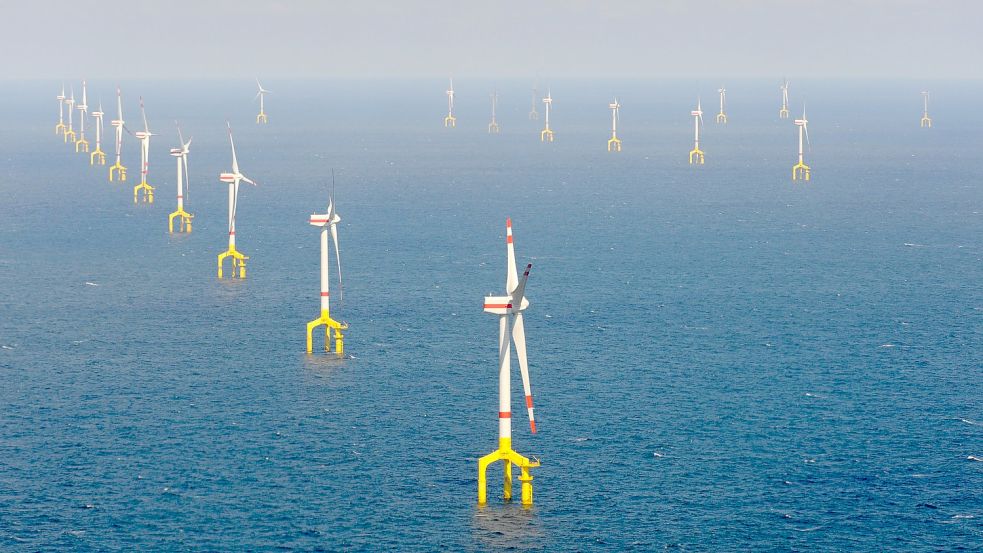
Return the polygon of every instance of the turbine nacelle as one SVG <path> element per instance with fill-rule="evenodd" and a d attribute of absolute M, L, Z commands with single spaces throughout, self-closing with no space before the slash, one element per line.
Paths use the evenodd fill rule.
<path fill-rule="evenodd" d="M 336 212 L 332 217 L 330 213 L 326 214 L 312 214 L 310 217 L 309 223 L 313 226 L 323 227 L 329 224 L 336 224 L 341 221 L 341 217 Z"/>

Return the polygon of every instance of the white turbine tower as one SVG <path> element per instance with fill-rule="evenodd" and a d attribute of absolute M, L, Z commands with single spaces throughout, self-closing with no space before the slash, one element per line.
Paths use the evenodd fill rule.
<path fill-rule="evenodd" d="M 781 92 L 782 96 L 782 105 L 779 112 L 780 119 L 785 119 L 789 118 L 789 114 L 788 103 L 789 99 L 788 92 L 789 86 L 789 82 L 786 78 L 780 87 Z"/>
<path fill-rule="evenodd" d="M 133 133 L 136 138 L 140 140 L 141 148 L 141 182 L 134 187 L 134 203 L 138 203 L 142 191 L 142 200 L 147 203 L 153 203 L 154 199 L 153 196 L 154 188 L 149 184 L 147 180 L 149 172 L 149 149 L 150 139 L 154 134 L 150 131 L 145 112 L 143 98 L 140 96 L 140 105 L 141 113 L 144 124 L 144 130 Z"/>
<path fill-rule="evenodd" d="M 811 150 L 811 144 L 808 133 L 808 121 L 806 117 L 805 109 L 803 104 L 803 114 L 801 119 L 794 120 L 794 124 L 799 127 L 798 140 L 798 163 L 792 167 L 792 180 L 804 180 L 809 181 L 811 178 L 811 168 L 804 163 L 804 148 L 803 137 Z"/>
<path fill-rule="evenodd" d="M 928 112 L 929 92 L 924 91 L 920 93 L 923 95 L 923 115 L 920 122 L 920 126 L 923 128 L 932 128 L 932 120 L 929 116 Z"/>
<path fill-rule="evenodd" d="M 76 153 L 83 152 L 89 152 L 89 143 L 85 137 L 85 119 L 88 114 L 87 95 L 87 85 L 85 79 L 82 82 L 82 102 L 75 107 L 80 111 L 80 124 L 79 139 L 75 142 Z"/>
<path fill-rule="evenodd" d="M 115 164 L 109 168 L 109 180 L 111 183 L 114 179 L 114 172 L 116 172 L 117 178 L 122 182 L 126 182 L 127 168 L 121 164 L 121 152 L 123 133 L 125 127 L 125 123 L 123 116 L 121 96 L 121 92 L 119 87 L 117 87 L 117 119 L 111 120 L 111 124 L 115 129 Z"/>
<path fill-rule="evenodd" d="M 104 114 L 102 108 L 101 99 L 97 111 L 92 112 L 91 116 L 95 119 L 95 132 L 96 136 L 95 141 L 96 148 L 90 155 L 90 165 L 93 165 L 97 163 L 100 165 L 105 165 L 106 158 L 105 153 L 101 149 L 101 139 L 104 128 L 104 123 L 103 118 Z"/>
<path fill-rule="evenodd" d="M 611 137 L 607 143 L 607 148 L 610 153 L 612 151 L 621 152 L 621 141 L 617 136 L 617 125 L 620 119 L 620 109 L 621 105 L 615 97 L 614 102 L 608 105 L 612 112 L 612 122 Z"/>
<path fill-rule="evenodd" d="M 704 152 L 700 148 L 700 130 L 703 125 L 701 102 L 698 98 L 698 105 L 696 110 L 691 111 L 691 115 L 694 116 L 694 149 L 689 152 L 689 163 L 701 165 L 704 164 Z"/>
<path fill-rule="evenodd" d="M 258 124 L 262 123 L 265 124 L 269 122 L 264 108 L 264 101 L 265 95 L 271 93 L 271 91 L 264 89 L 257 78 L 256 81 L 258 88 L 257 96 L 253 100 L 258 99 L 260 104 L 260 110 L 256 117 L 256 123 Z"/>
<path fill-rule="evenodd" d="M 55 134 L 64 134 L 67 128 L 64 122 L 64 109 L 66 97 L 64 83 L 62 85 L 61 93 L 55 98 L 58 100 L 59 108 L 59 122 L 55 128 Z"/>
<path fill-rule="evenodd" d="M 726 89 L 722 87 L 718 90 L 720 101 L 720 111 L 716 117 L 716 123 L 721 124 L 726 124 L 728 120 L 727 116 L 725 113 L 725 105 Z"/>
<path fill-rule="evenodd" d="M 73 85 L 70 85 L 70 97 L 64 101 L 67 107 L 68 120 L 68 124 L 64 134 L 64 142 L 68 142 L 70 137 L 71 142 L 74 144 L 76 140 L 76 134 L 73 129 L 74 109 L 76 102 L 74 96 L 74 89 Z"/>
<path fill-rule="evenodd" d="M 240 182 L 246 182 L 256 187 L 257 183 L 244 176 L 239 169 L 231 127 L 229 124 L 228 128 L 232 155 L 232 171 L 228 173 L 221 173 L 219 179 L 229 185 L 228 246 L 227 250 L 218 255 L 218 278 L 223 278 L 223 263 L 226 257 L 232 257 L 232 278 L 246 278 L 246 272 L 245 260 L 250 259 L 236 249 L 236 217 L 238 190 Z"/>
<path fill-rule="evenodd" d="M 484 311 L 499 316 L 499 444 L 497 449 L 479 459 L 478 482 L 478 504 L 486 504 L 486 474 L 488 466 L 498 460 L 504 463 L 504 499 L 512 499 L 512 464 L 518 466 L 522 472 L 520 477 L 522 505 L 532 505 L 532 479 L 530 469 L 540 466 L 539 460 L 530 460 L 513 450 L 511 440 L 511 346 L 514 342 L 523 385 L 531 432 L 535 434 L 536 430 L 529 376 L 523 318 L 523 311 L 530 305 L 524 294 L 531 266 L 527 265 L 521 281 L 516 270 L 511 221 L 507 218 L 506 225 L 507 262 L 505 296 L 485 296 L 484 301 Z"/>
<path fill-rule="evenodd" d="M 308 354 L 313 352 L 313 332 L 316 327 L 325 325 L 325 351 L 330 351 L 331 331 L 334 330 L 335 348 L 336 355 L 342 356 L 344 352 L 344 340 L 343 331 L 348 329 L 348 325 L 334 320 L 330 314 L 329 249 L 328 233 L 330 233 L 334 248 L 338 271 L 339 289 L 340 293 L 342 284 L 342 276 L 337 226 L 341 219 L 334 208 L 333 193 L 330 197 L 326 214 L 311 214 L 309 221 L 311 225 L 321 228 L 320 237 L 320 316 L 306 324 L 306 344 Z"/>
<path fill-rule="evenodd" d="M 453 83 L 453 79 L 451 77 L 449 88 L 446 92 L 448 100 L 448 113 L 444 120 L 445 127 L 456 127 L 456 118 L 453 114 L 454 102 L 454 95 L 455 95 Z"/>
<path fill-rule="evenodd" d="M 500 132 L 500 127 L 496 120 L 496 113 L 498 97 L 497 91 L 491 94 L 491 121 L 488 126 L 488 133 L 496 134 Z"/>
<path fill-rule="evenodd" d="M 532 90 L 532 94 L 531 109 L 528 115 L 530 120 L 539 120 L 539 114 L 537 110 L 537 105 L 539 98 L 538 83 L 536 83 Z"/>
<path fill-rule="evenodd" d="M 168 224 L 170 233 L 174 232 L 174 222 L 175 218 L 180 218 L 179 227 L 179 232 L 191 233 L 193 215 L 185 211 L 184 206 L 184 202 L 189 192 L 190 187 L 190 183 L 187 158 L 192 140 L 192 138 L 185 142 L 179 126 L 178 128 L 180 147 L 170 149 L 170 155 L 176 158 L 177 167 L 176 171 L 177 177 L 177 210 L 169 215 Z"/>
<path fill-rule="evenodd" d="M 550 127 L 550 118 L 552 101 L 551 92 L 548 88 L 547 96 L 543 99 L 543 103 L 546 105 L 545 116 L 545 124 L 544 128 L 541 132 L 541 142 L 548 142 L 552 143 L 554 139 L 554 133 Z"/>

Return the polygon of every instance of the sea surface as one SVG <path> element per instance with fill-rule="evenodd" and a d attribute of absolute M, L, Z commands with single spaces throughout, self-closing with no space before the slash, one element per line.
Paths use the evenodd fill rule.
<path fill-rule="evenodd" d="M 4 123 L 0 131 L 0 550 L 9 551 L 980 551 L 983 547 L 983 118 L 980 82 L 846 81 L 791 80 L 792 115 L 808 110 L 812 181 L 790 181 L 798 139 L 791 121 L 778 119 L 779 81 L 555 81 L 539 85 L 552 90 L 554 145 L 539 143 L 541 123 L 528 120 L 532 83 L 456 80 L 458 128 L 443 129 L 446 81 L 266 81 L 269 126 L 256 126 L 253 82 L 122 81 L 126 126 L 140 128 L 138 96 L 144 96 L 152 136 L 150 182 L 158 188 L 154 205 L 133 205 L 140 153 L 132 136 L 124 139 L 125 184 L 108 183 L 115 82 L 90 81 L 89 104 L 106 110 L 108 166 L 94 167 L 53 134 L 60 81 L 10 81 L 3 86 Z M 483 295 L 505 291 L 505 217 L 513 218 L 518 263 L 532 263 L 526 329 L 539 433 L 530 435 L 514 372 L 514 449 L 539 459 L 532 510 L 501 501 L 501 476 L 493 467 L 487 507 L 476 506 L 476 459 L 497 447 L 497 320 L 481 311 Z M 326 208 L 333 169 L 344 275 L 342 299 L 334 279 L 332 313 L 349 323 L 345 359 L 304 353 L 304 324 L 318 315 L 318 232 L 306 218 Z M 250 256 L 246 281 L 218 281 L 215 256 L 226 246 L 226 188 L 217 175 L 232 168 L 225 123 L 233 125 L 241 170 L 260 184 L 240 190 L 238 248 Z M 189 158 L 194 233 L 168 235 L 167 214 L 174 210 L 176 121 L 193 140 Z M 705 166 L 689 166 L 696 97 L 703 97 Z M 607 153 L 611 99 L 620 99 L 622 154 Z M 498 89 L 501 135 L 488 135 L 489 93 Z M 932 90 L 933 129 L 918 128 L 924 88 Z M 728 87 L 728 125 L 713 124 L 720 84 Z"/>

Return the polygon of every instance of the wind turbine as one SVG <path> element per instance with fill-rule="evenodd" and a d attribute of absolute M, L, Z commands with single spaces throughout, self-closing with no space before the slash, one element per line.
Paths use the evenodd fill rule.
<path fill-rule="evenodd" d="M 55 128 L 55 134 L 64 134 L 67 128 L 64 123 L 64 108 L 66 97 L 64 83 L 62 85 L 61 93 L 55 98 L 58 100 L 59 108 L 59 122 Z"/>
<path fill-rule="evenodd" d="M 720 99 L 720 111 L 716 117 L 716 123 L 721 124 L 721 123 L 726 124 L 728 120 L 727 116 L 725 113 L 725 105 L 726 89 L 722 87 L 718 91 Z"/>
<path fill-rule="evenodd" d="M 67 107 L 68 123 L 64 133 L 64 142 L 69 142 L 69 135 L 73 144 L 76 142 L 76 134 L 73 129 L 74 109 L 76 102 L 74 96 L 74 89 L 73 85 L 70 85 L 70 97 L 64 101 Z"/>
<path fill-rule="evenodd" d="M 704 153 L 700 148 L 700 130 L 703 125 L 701 102 L 698 98 L 698 105 L 696 110 L 691 111 L 691 115 L 694 116 L 694 136 L 695 140 L 694 149 L 689 152 L 689 163 L 701 165 L 704 164 Z"/>
<path fill-rule="evenodd" d="M 116 128 L 115 133 L 115 153 L 116 157 L 114 165 L 109 168 L 109 180 L 111 183 L 114 179 L 114 171 L 116 171 L 119 181 L 126 182 L 127 168 L 121 164 L 121 152 L 123 132 L 125 125 L 122 109 L 121 92 L 119 87 L 117 87 L 117 119 L 111 120 L 111 125 Z"/>
<path fill-rule="evenodd" d="M 149 171 L 149 147 L 150 139 L 154 133 L 150 132 L 145 112 L 143 98 L 140 96 L 140 107 L 144 125 L 144 130 L 133 133 L 136 138 L 140 140 L 141 148 L 141 182 L 133 188 L 134 198 L 134 203 L 137 203 L 140 192 L 144 192 L 142 198 L 145 203 L 153 203 L 153 195 L 154 187 L 148 184 L 147 179 Z"/>
<path fill-rule="evenodd" d="M 792 180 L 804 180 L 809 181 L 811 177 L 811 170 L 809 166 L 804 163 L 803 138 L 804 137 L 811 150 L 811 143 L 809 140 L 808 130 L 807 126 L 808 122 L 805 111 L 803 104 L 803 114 L 801 119 L 794 120 L 794 124 L 799 127 L 798 140 L 798 163 L 792 167 Z"/>
<path fill-rule="evenodd" d="M 543 103 L 546 105 L 545 116 L 545 126 L 541 133 L 541 142 L 548 142 L 552 143 L 554 139 L 554 133 L 550 127 L 550 117 L 552 101 L 551 92 L 548 88 L 547 96 L 543 99 Z"/>
<path fill-rule="evenodd" d="M 779 112 L 780 119 L 785 119 L 789 118 L 788 101 L 789 100 L 788 95 L 789 82 L 786 78 L 780 87 L 781 92 L 782 96 L 782 105 Z"/>
<path fill-rule="evenodd" d="M 489 465 L 497 461 L 504 462 L 504 498 L 510 501 L 512 494 L 512 464 L 521 469 L 521 498 L 523 506 L 531 506 L 533 502 L 532 476 L 529 469 L 541 466 L 538 459 L 531 460 L 511 449 L 511 346 L 514 342 L 522 379 L 531 432 L 535 434 L 536 430 L 529 379 L 523 318 L 523 311 L 530 305 L 525 296 L 525 289 L 531 266 L 527 265 L 521 281 L 518 277 L 516 269 L 511 220 L 506 220 L 507 265 L 506 270 L 506 296 L 485 296 L 484 301 L 484 312 L 499 315 L 499 442 L 498 449 L 480 458 L 478 469 L 478 504 L 486 504 L 487 486 L 486 472 Z"/>
<path fill-rule="evenodd" d="M 496 112 L 498 96 L 496 90 L 491 96 L 491 121 L 488 126 L 488 132 L 496 134 L 500 132 L 500 127 L 496 120 Z"/>
<path fill-rule="evenodd" d="M 85 120 L 88 113 L 87 98 L 87 85 L 85 79 L 82 82 L 82 102 L 75 107 L 80 111 L 80 124 L 79 139 L 75 143 L 76 153 L 83 152 L 89 152 L 89 143 L 85 137 Z"/>
<path fill-rule="evenodd" d="M 920 126 L 923 128 L 932 128 L 932 120 L 928 114 L 928 104 L 930 92 L 924 91 L 920 93 L 923 95 L 923 104 L 924 106 L 923 115 L 920 121 Z"/>
<path fill-rule="evenodd" d="M 228 173 L 220 173 L 219 180 L 229 184 L 229 206 L 228 229 L 229 242 L 228 249 L 218 255 L 218 278 L 223 278 L 223 263 L 226 257 L 232 257 L 232 278 L 238 278 L 242 279 L 246 277 L 246 270 L 245 261 L 249 258 L 237 250 L 235 240 L 237 197 L 240 182 L 246 182 L 256 187 L 257 183 L 244 176 L 240 171 L 237 160 L 231 127 L 229 124 L 229 135 L 232 152 L 232 171 Z"/>
<path fill-rule="evenodd" d="M 189 179 L 187 158 L 192 138 L 185 142 L 179 126 L 178 128 L 180 147 L 170 149 L 170 155 L 176 158 L 177 168 L 176 172 L 177 176 L 177 210 L 169 215 L 168 221 L 169 233 L 173 233 L 174 222 L 175 218 L 180 217 L 179 232 L 184 232 L 191 233 L 192 229 L 192 220 L 194 216 L 184 210 L 184 199 L 190 188 L 190 179 Z"/>
<path fill-rule="evenodd" d="M 539 120 L 539 114 L 537 110 L 537 105 L 539 98 L 538 83 L 535 83 L 532 92 L 531 110 L 528 115 L 530 120 Z"/>
<path fill-rule="evenodd" d="M 615 97 L 614 102 L 609 104 L 609 107 L 612 111 L 612 122 L 611 137 L 607 143 L 607 148 L 610 153 L 612 151 L 621 152 L 621 141 L 617 136 L 617 124 L 620 118 L 620 109 L 621 105 Z"/>
<path fill-rule="evenodd" d="M 311 214 L 309 224 L 321 228 L 320 237 L 320 316 L 306 324 L 306 346 L 308 354 L 313 352 L 313 330 L 320 325 L 325 325 L 325 351 L 330 351 L 331 330 L 334 329 L 335 351 L 340 357 L 344 353 L 344 337 L 342 331 L 347 330 L 348 325 L 332 319 L 330 315 L 329 256 L 329 244 L 328 237 L 329 231 L 333 242 L 338 271 L 339 289 L 341 289 L 342 278 L 338 240 L 337 225 L 341 219 L 335 210 L 332 193 L 330 197 L 326 214 Z"/>
<path fill-rule="evenodd" d="M 264 89 L 257 78 L 256 81 L 258 88 L 258 92 L 254 100 L 258 98 L 260 103 L 260 110 L 256 117 L 256 123 L 258 124 L 262 123 L 264 124 L 268 123 L 268 119 L 264 109 L 264 101 L 265 95 L 271 93 L 271 91 Z"/>
<path fill-rule="evenodd" d="M 97 161 L 99 165 L 105 165 L 106 157 L 105 153 L 101 149 L 101 139 L 104 126 L 103 118 L 104 114 L 102 108 L 101 101 L 100 99 L 98 110 L 91 113 L 91 115 L 96 119 L 95 129 L 96 137 L 95 141 L 96 147 L 94 151 L 90 154 L 90 165 L 94 165 Z"/>
<path fill-rule="evenodd" d="M 454 100 L 454 94 L 453 79 L 450 77 L 450 84 L 449 88 L 446 92 L 448 99 L 448 113 L 444 120 L 445 127 L 456 127 L 456 118 L 453 114 Z"/>

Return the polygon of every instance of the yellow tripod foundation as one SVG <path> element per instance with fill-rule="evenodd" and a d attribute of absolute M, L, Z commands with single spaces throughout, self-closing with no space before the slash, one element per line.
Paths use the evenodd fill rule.
<path fill-rule="evenodd" d="M 176 218 L 180 217 L 179 228 L 179 232 L 184 233 L 192 233 L 192 220 L 194 216 L 188 213 L 182 208 L 178 208 L 178 210 L 169 214 L 169 233 L 174 233 L 174 222 Z"/>
<path fill-rule="evenodd" d="M 504 465 L 504 475 L 503 496 L 505 500 L 512 500 L 512 464 L 520 467 L 521 497 L 522 506 L 531 507 L 533 503 L 533 488 L 532 484 L 533 478 L 529 470 L 540 466 L 540 462 L 536 460 L 530 460 L 511 449 L 511 438 L 499 438 L 499 449 L 479 458 L 478 477 L 478 505 L 485 505 L 487 501 L 487 468 L 496 461 L 502 461 Z"/>
<path fill-rule="evenodd" d="M 810 174 L 811 170 L 809 166 L 803 163 L 803 161 L 799 161 L 792 169 L 792 181 L 801 180 L 810 181 Z"/>
<path fill-rule="evenodd" d="M 89 152 L 89 142 L 85 138 L 81 138 L 75 142 L 75 147 L 76 153 L 85 152 Z"/>
<path fill-rule="evenodd" d="M 694 147 L 694 149 L 689 152 L 689 164 L 697 164 L 701 165 L 704 164 L 704 152 L 698 147 Z"/>
<path fill-rule="evenodd" d="M 127 168 L 117 161 L 114 165 L 110 167 L 109 172 L 109 182 L 114 182 L 114 171 L 117 178 L 120 182 L 126 182 Z"/>
<path fill-rule="evenodd" d="M 616 137 L 613 137 L 607 141 L 607 148 L 609 152 L 621 152 L 621 140 Z"/>
<path fill-rule="evenodd" d="M 237 278 L 242 279 L 246 278 L 246 261 L 249 257 L 236 250 L 234 246 L 230 246 L 228 250 L 218 255 L 218 279 L 223 278 L 223 270 L 224 260 L 231 257 L 232 269 L 231 278 Z"/>
<path fill-rule="evenodd" d="M 262 123 L 263 124 L 267 124 L 268 120 L 267 115 L 262 110 L 256 117 L 256 123 L 258 124 Z"/>
<path fill-rule="evenodd" d="M 66 125 L 62 122 L 59 122 L 55 127 L 55 134 L 63 134 L 65 133 L 67 129 Z"/>
<path fill-rule="evenodd" d="M 541 142 L 547 142 L 552 143 L 554 140 L 554 133 L 547 125 L 541 132 Z"/>
<path fill-rule="evenodd" d="M 932 126 L 932 120 L 927 114 L 924 114 L 920 121 L 920 126 L 923 128 L 931 128 Z"/>
<path fill-rule="evenodd" d="M 71 137 L 70 139 L 74 144 L 76 141 L 76 135 L 75 131 L 67 127 L 64 133 L 64 141 L 66 144 L 69 140 L 69 137 Z"/>
<path fill-rule="evenodd" d="M 449 114 L 445 117 L 444 122 L 444 126 L 448 128 L 455 128 L 456 126 L 456 117 L 453 117 L 455 116 Z"/>
<path fill-rule="evenodd" d="M 96 150 L 92 151 L 90 155 L 90 165 L 94 165 L 97 164 L 101 165 L 105 165 L 106 159 L 106 154 L 97 146 Z"/>
<path fill-rule="evenodd" d="M 153 198 L 154 187 L 145 182 L 142 182 L 134 187 L 134 203 L 138 203 L 141 200 L 146 203 L 153 203 L 154 199 Z"/>
<path fill-rule="evenodd" d="M 314 329 L 321 325 L 325 325 L 325 342 L 324 347 L 326 352 L 330 352 L 331 336 L 332 328 L 334 331 L 335 353 L 341 357 L 344 353 L 344 340 L 343 331 L 348 329 L 348 325 L 336 321 L 330 317 L 329 310 L 321 310 L 320 317 L 307 323 L 306 328 L 306 349 L 307 353 L 313 353 L 313 335 Z"/>

